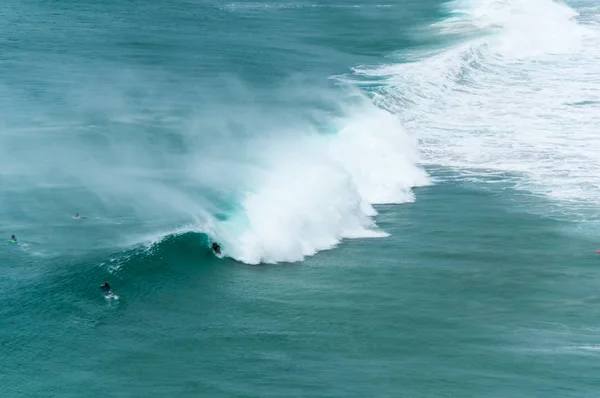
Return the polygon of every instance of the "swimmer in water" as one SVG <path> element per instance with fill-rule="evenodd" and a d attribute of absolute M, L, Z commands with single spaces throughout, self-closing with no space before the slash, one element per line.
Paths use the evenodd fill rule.
<path fill-rule="evenodd" d="M 110 285 L 109 286 L 108 282 L 105 282 L 100 288 L 103 292 L 106 296 L 107 295 L 111 294 Z"/>

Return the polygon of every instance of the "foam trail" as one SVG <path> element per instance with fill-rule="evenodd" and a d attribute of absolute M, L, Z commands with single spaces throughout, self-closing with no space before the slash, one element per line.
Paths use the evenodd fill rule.
<path fill-rule="evenodd" d="M 517 187 L 554 199 L 557 204 L 570 207 L 572 215 L 590 216 L 578 211 L 590 206 L 600 207 L 600 135 L 597 130 L 600 123 L 600 70 L 596 67 L 600 48 L 599 5 L 589 2 L 582 16 L 564 4 L 549 0 L 474 0 L 449 3 L 452 14 L 450 18 L 432 27 L 433 32 L 461 37 L 459 43 L 433 54 L 423 54 L 420 60 L 414 63 L 355 68 L 356 75 L 362 78 L 385 79 L 385 86 L 374 93 L 375 101 L 383 107 L 402 116 L 407 129 L 419 137 L 425 162 L 469 171 L 477 168 L 480 174 L 510 172 Z"/>

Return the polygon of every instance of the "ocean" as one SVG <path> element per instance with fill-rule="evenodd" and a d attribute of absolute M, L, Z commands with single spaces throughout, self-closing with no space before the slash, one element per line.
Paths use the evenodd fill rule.
<path fill-rule="evenodd" d="M 6 0 L 0 8 L 0 227 L 5 240 L 0 251 L 0 397 L 485 397 L 598 397 L 600 368 L 600 213 L 600 4 L 592 0 L 335 0 L 230 1 L 226 0 L 116 1 L 67 0 L 59 2 Z M 119 300 L 106 300 L 99 287 L 107 281 Z M 218 258 L 209 248 L 216 241 L 224 254 Z M 20 244 L 8 242 L 14 233 Z"/>

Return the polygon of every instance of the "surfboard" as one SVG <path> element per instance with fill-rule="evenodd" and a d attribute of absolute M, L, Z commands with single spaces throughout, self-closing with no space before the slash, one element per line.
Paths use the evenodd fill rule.
<path fill-rule="evenodd" d="M 15 244 L 15 245 L 19 245 L 19 242 L 18 241 L 8 240 L 8 243 Z"/>

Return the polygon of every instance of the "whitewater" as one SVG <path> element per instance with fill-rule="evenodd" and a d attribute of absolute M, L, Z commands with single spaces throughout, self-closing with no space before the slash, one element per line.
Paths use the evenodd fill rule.
<path fill-rule="evenodd" d="M 555 216 L 562 212 L 568 220 L 595 220 L 600 200 L 599 157 L 600 135 L 597 127 L 600 121 L 600 71 L 597 67 L 597 58 L 600 51 L 600 25 L 598 19 L 598 6 L 592 2 L 576 2 L 577 11 L 562 3 L 549 0 L 474 0 L 450 2 L 446 5 L 451 17 L 430 26 L 431 31 L 453 43 L 449 48 L 431 49 L 397 54 L 413 61 L 372 67 L 366 66 L 354 68 L 356 76 L 376 80 L 380 87 L 372 91 L 375 103 L 401 116 L 406 128 L 417 136 L 425 164 L 453 168 L 466 178 L 483 183 L 505 182 L 516 188 L 550 199 L 550 204 L 543 206 L 543 213 L 554 207 Z"/>
<path fill-rule="evenodd" d="M 377 214 L 372 205 L 410 202 L 415 200 L 410 188 L 427 185 L 427 175 L 418 164 L 418 154 L 415 140 L 406 133 L 396 117 L 369 105 L 364 105 L 350 111 L 336 122 L 338 130 L 333 134 L 323 136 L 315 132 L 292 142 L 270 143 L 268 152 L 262 152 L 264 166 L 257 176 L 253 188 L 245 193 L 239 207 L 241 211 L 230 219 L 216 224 L 212 236 L 219 241 L 223 241 L 232 257 L 247 263 L 297 261 L 320 250 L 333 248 L 342 238 L 380 237 L 386 234 L 377 230 L 372 218 Z"/>

